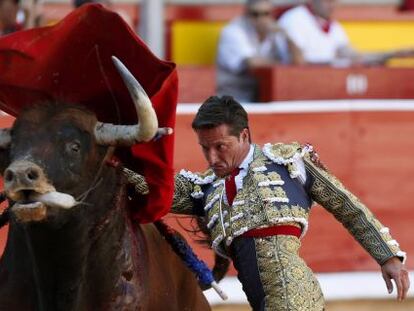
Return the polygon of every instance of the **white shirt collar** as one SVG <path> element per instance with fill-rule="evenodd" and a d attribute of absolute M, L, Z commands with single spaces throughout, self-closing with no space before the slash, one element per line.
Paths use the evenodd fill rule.
<path fill-rule="evenodd" d="M 254 145 L 250 144 L 250 148 L 248 153 L 242 162 L 239 166 L 239 168 L 243 170 L 247 170 L 250 164 L 253 160 L 254 149 Z"/>

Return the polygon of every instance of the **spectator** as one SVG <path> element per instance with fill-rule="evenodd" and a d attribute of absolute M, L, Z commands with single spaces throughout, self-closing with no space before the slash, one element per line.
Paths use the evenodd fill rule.
<path fill-rule="evenodd" d="M 336 4 L 336 0 L 309 0 L 308 5 L 301 5 L 291 9 L 284 13 L 279 20 L 279 25 L 285 32 L 299 50 L 301 55 L 297 56 L 297 59 L 302 59 L 303 63 L 318 64 L 348 65 L 357 64 L 364 64 L 368 65 L 379 64 L 383 64 L 389 59 L 393 57 L 401 57 L 413 55 L 413 49 L 400 50 L 383 53 L 361 53 L 353 49 L 350 44 L 347 35 L 339 23 L 335 20 L 332 17 Z"/>
<path fill-rule="evenodd" d="M 218 45 L 217 64 L 217 93 L 220 95 L 231 95 L 240 102 L 249 102 L 257 100 L 257 81 L 251 73 L 251 69 L 260 66 L 279 63 L 289 63 L 289 49 L 293 50 L 283 33 L 282 33 L 272 17 L 272 5 L 270 0 L 247 0 L 244 15 L 236 18 L 229 23 L 222 31 Z"/>
<path fill-rule="evenodd" d="M 5 35 L 22 29 L 22 25 L 17 22 L 17 14 L 19 10 L 19 0 L 0 0 L 0 35 Z"/>
<path fill-rule="evenodd" d="M 113 4 L 111 0 L 72 0 L 72 4 L 74 8 L 78 8 L 83 5 L 85 4 L 92 3 L 98 3 L 102 5 L 108 9 L 113 11 L 120 15 L 127 24 L 134 30 L 135 26 L 132 20 L 132 19 L 128 13 L 124 11 L 119 9 L 115 9 Z"/>
<path fill-rule="evenodd" d="M 46 22 L 43 15 L 43 0 L 20 0 L 20 9 L 17 15 L 17 19 L 24 27 L 22 28 L 26 29 L 44 26 Z"/>

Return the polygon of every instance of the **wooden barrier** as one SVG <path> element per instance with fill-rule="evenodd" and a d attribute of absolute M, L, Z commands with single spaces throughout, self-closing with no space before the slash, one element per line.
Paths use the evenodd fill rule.
<path fill-rule="evenodd" d="M 276 66 L 257 69 L 255 73 L 259 79 L 260 89 L 260 101 L 264 102 L 284 100 L 336 99 L 376 98 L 403 99 L 409 99 L 414 98 L 414 68 L 365 67 L 334 68 L 327 66 Z M 212 66 L 178 66 L 179 86 L 179 103 L 199 103 L 204 101 L 207 97 L 215 94 L 216 78 L 216 69 Z"/>
<path fill-rule="evenodd" d="M 215 67 L 211 66 L 178 66 L 177 68 L 179 81 L 178 90 L 178 101 L 181 103 L 198 103 L 202 102 L 210 96 L 215 95 L 216 83 L 216 72 Z"/>
<path fill-rule="evenodd" d="M 414 98 L 414 68 L 361 67 L 337 68 L 326 66 L 275 66 L 271 67 L 264 67 L 257 69 L 254 73 L 257 77 L 259 81 L 259 100 L 265 102 L 283 100 L 335 99 L 375 98 L 394 99 L 405 99 Z"/>

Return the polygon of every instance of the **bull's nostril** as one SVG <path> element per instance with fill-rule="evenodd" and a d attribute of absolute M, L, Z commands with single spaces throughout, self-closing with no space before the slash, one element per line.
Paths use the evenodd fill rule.
<path fill-rule="evenodd" d="M 4 178 L 6 182 L 11 182 L 14 178 L 14 173 L 10 170 L 6 170 L 4 174 Z"/>
<path fill-rule="evenodd" d="M 33 181 L 38 179 L 39 177 L 39 173 L 35 170 L 30 170 L 27 174 L 28 179 Z"/>

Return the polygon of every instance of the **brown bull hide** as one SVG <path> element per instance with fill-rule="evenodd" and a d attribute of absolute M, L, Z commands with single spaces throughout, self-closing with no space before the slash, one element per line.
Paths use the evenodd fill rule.
<path fill-rule="evenodd" d="M 105 165 L 105 158 L 109 149 L 96 143 L 92 130 L 97 122 L 95 115 L 83 108 L 58 104 L 45 104 L 25 110 L 16 120 L 11 133 L 12 140 L 10 149 L 0 152 L 5 157 L 0 162 L 8 166 L 5 172 L 5 189 L 7 194 L 13 194 L 9 232 L 6 248 L 0 262 L 0 310 L 7 310 L 206 310 L 210 309 L 194 277 L 163 239 L 153 225 L 138 225 L 131 222 L 129 214 L 132 207 L 124 177 L 119 169 Z M 39 205 L 45 207 L 44 217 L 17 217 L 22 208 L 28 213 L 35 212 Z M 77 204 L 70 206 L 63 203 L 69 196 Z"/>

